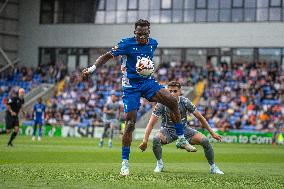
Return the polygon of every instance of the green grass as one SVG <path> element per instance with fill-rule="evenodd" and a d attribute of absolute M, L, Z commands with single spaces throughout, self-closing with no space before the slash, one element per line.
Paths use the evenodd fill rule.
<path fill-rule="evenodd" d="M 284 146 L 273 147 L 269 145 L 231 144 L 213 144 L 215 155 L 216 163 L 225 173 L 225 175 L 209 175 L 209 167 L 204 157 L 203 150 L 199 145 L 197 153 L 188 153 L 182 150 L 177 150 L 173 144 L 163 147 L 164 152 L 165 172 L 158 174 L 154 174 L 155 160 L 151 150 L 151 143 L 149 143 L 148 151 L 141 153 L 138 148 L 139 141 L 135 141 L 132 145 L 131 151 L 130 166 L 131 175 L 127 177 L 123 177 L 119 176 L 121 151 L 120 145 L 120 141 L 116 140 L 112 149 L 106 147 L 102 148 L 97 147 L 98 139 L 79 138 L 45 138 L 40 142 L 32 142 L 30 138 L 21 136 L 16 139 L 14 148 L 6 148 L 7 136 L 0 136 L 0 188 L 114 188 L 205 188 L 284 188 Z"/>

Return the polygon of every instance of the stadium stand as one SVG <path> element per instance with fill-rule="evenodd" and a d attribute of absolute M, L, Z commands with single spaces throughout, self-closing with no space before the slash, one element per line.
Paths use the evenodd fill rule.
<path fill-rule="evenodd" d="M 206 87 L 197 107 L 205 116 L 211 125 L 211 126 L 221 130 L 234 129 L 255 130 L 270 131 L 274 128 L 273 121 L 282 115 L 283 115 L 284 74 L 277 62 L 270 63 L 262 62 L 255 62 L 249 63 L 241 62 L 237 62 L 230 67 L 225 63 L 218 67 L 213 71 L 208 73 L 206 80 Z"/>
<path fill-rule="evenodd" d="M 9 97 L 14 96 L 19 88 L 24 88 L 27 94 L 31 89 L 32 89 L 42 83 L 55 83 L 64 77 L 66 73 L 66 68 L 62 65 L 51 65 L 47 67 L 45 67 L 31 68 L 23 66 L 15 66 L 14 68 L 10 68 L 0 73 L 0 101 L 1 103 L 0 108 L 0 112 L 4 110 L 5 110 L 6 106 L 7 100 Z M 45 71 L 48 70 L 47 72 Z"/>
<path fill-rule="evenodd" d="M 162 83 L 172 80 L 178 80 L 185 86 L 196 86 L 195 98 L 193 100 L 197 105 L 199 111 L 204 114 L 211 126 L 224 131 L 228 129 L 257 130 L 268 131 L 273 129 L 273 121 L 283 114 L 284 75 L 277 62 L 270 64 L 264 62 L 242 63 L 238 62 L 233 64 L 231 67 L 224 63 L 219 67 L 212 69 L 204 68 L 191 63 L 161 64 L 155 74 L 155 77 Z M 97 70 L 97 74 L 94 74 L 85 81 L 80 81 L 80 72 L 77 71 L 67 74 L 65 67 L 61 65 L 50 66 L 47 68 L 36 68 L 16 67 L 0 75 L 0 89 L 1 111 L 5 110 L 5 103 L 8 97 L 14 95 L 16 90 L 21 86 L 28 92 L 40 83 L 57 83 L 57 89 L 47 102 L 47 109 L 46 120 L 48 124 L 55 125 L 72 125 L 82 127 L 101 124 L 101 120 L 103 107 L 109 97 L 111 92 L 115 91 L 121 102 L 121 73 L 119 64 L 107 65 Z M 145 99 L 141 99 L 141 107 L 137 114 L 139 119 L 154 106 Z M 190 120 L 190 125 L 195 126 L 199 125 L 196 120 L 189 116 Z M 42 71 L 48 69 L 47 73 Z M 27 118 L 31 118 L 29 114 Z M 123 122 L 123 115 L 121 118 Z"/>

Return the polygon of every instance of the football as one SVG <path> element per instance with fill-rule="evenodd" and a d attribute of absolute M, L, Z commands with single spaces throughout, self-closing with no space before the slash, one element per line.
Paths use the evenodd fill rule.
<path fill-rule="evenodd" d="M 143 77 L 147 77 L 151 76 L 154 72 L 155 69 L 153 61 L 148 58 L 142 57 L 144 58 L 138 59 L 138 60 L 136 64 L 136 70 L 139 75 Z"/>

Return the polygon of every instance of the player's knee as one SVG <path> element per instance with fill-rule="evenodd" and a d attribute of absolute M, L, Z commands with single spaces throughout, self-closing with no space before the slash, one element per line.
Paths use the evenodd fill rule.
<path fill-rule="evenodd" d="M 169 143 L 168 142 L 166 136 L 162 134 L 164 133 L 160 132 L 157 134 L 157 137 L 159 137 L 161 141 L 162 145 L 165 144 Z"/>
<path fill-rule="evenodd" d="M 133 120 L 128 120 L 126 121 L 126 125 L 125 132 L 128 133 L 132 133 L 134 131 L 135 127 L 135 121 Z"/>
<path fill-rule="evenodd" d="M 208 148 L 212 146 L 211 145 L 208 139 L 209 138 L 203 137 L 200 142 L 200 145 L 204 147 L 204 148 Z"/>

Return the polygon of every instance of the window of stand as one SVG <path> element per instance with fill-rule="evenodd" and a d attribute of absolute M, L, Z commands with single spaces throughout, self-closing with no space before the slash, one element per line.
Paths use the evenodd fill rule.
<path fill-rule="evenodd" d="M 149 20 L 153 23 L 176 23 L 209 22 L 267 22 L 284 21 L 284 11 L 283 0 L 79 0 L 41 0 L 40 17 L 40 23 L 44 24 L 65 23 L 84 23 L 107 24 L 114 24 L 133 23 L 140 18 Z"/>
<path fill-rule="evenodd" d="M 79 0 L 81 1 L 73 0 L 41 0 L 41 7 L 40 22 L 41 24 L 60 23 L 94 23 L 94 9 L 95 5 L 93 0 Z"/>
<path fill-rule="evenodd" d="M 89 49 L 87 48 L 41 48 L 39 49 L 40 57 L 39 61 L 40 59 L 39 65 L 45 67 L 43 66 L 54 65 L 65 65 L 67 68 L 69 72 L 75 71 L 76 69 L 80 68 L 84 68 L 88 66 L 89 64 Z"/>

